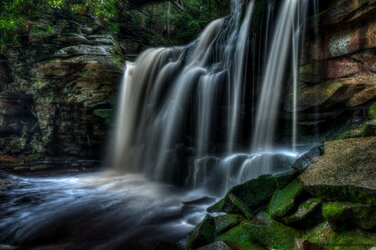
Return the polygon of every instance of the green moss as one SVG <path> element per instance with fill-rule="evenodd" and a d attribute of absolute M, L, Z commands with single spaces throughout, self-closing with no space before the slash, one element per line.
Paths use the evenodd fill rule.
<path fill-rule="evenodd" d="M 376 119 L 374 119 L 369 121 L 368 121 L 364 123 L 361 129 L 361 133 L 360 131 L 361 136 L 376 136 Z"/>
<path fill-rule="evenodd" d="M 303 191 L 303 186 L 301 182 L 297 180 L 295 180 L 289 184 L 284 188 L 282 190 L 278 190 L 274 193 L 272 198 L 269 204 L 268 209 L 269 214 L 274 218 L 280 218 L 287 214 L 294 206 L 295 202 L 298 197 Z"/>
<path fill-rule="evenodd" d="M 275 178 L 271 175 L 264 175 L 256 179 L 248 181 L 240 185 L 234 187 L 228 191 L 224 198 L 209 208 L 208 209 L 209 212 L 217 212 L 238 213 L 242 213 L 238 206 L 234 204 L 230 197 L 231 194 L 240 199 L 245 206 L 252 210 L 268 202 L 273 194 L 277 187 L 277 183 Z"/>
<path fill-rule="evenodd" d="M 311 230 L 307 232 L 304 236 L 308 241 L 322 246 L 329 250 L 348 249 L 365 250 L 370 248 L 376 246 L 376 233 L 367 232 L 360 230 L 356 230 L 346 231 L 338 233 L 332 230 L 328 222 L 325 222 Z"/>
<path fill-rule="evenodd" d="M 300 222 L 307 218 L 308 217 L 317 210 L 318 210 L 321 204 L 321 200 L 317 198 L 311 198 L 300 204 L 296 211 L 288 216 L 282 218 L 281 221 L 282 222 L 286 224 L 290 224 Z"/>
<path fill-rule="evenodd" d="M 295 179 L 296 179 L 297 175 L 298 171 L 297 173 L 295 170 L 287 174 L 285 174 L 274 176 L 274 177 L 276 181 L 277 187 L 278 189 L 282 189 L 290 183 Z"/>
<path fill-rule="evenodd" d="M 229 247 L 228 243 L 226 243 L 222 241 L 216 241 L 212 243 L 199 248 L 198 250 L 233 250 Z M 171 250 L 171 248 L 167 248 L 163 250 Z"/>
<path fill-rule="evenodd" d="M 194 249 L 211 243 L 214 241 L 215 229 L 215 222 L 213 217 L 209 215 L 207 215 L 204 219 L 199 225 L 195 227 L 189 235 L 187 242 L 185 246 L 185 249 Z"/>
<path fill-rule="evenodd" d="M 354 228 L 358 228 L 366 230 L 370 230 L 376 228 L 376 207 L 372 206 L 361 204 L 345 202 L 333 202 L 324 204 L 322 211 L 325 218 L 329 223 L 333 230 L 338 232 L 343 231 Z"/>
<path fill-rule="evenodd" d="M 94 115 L 95 115 L 101 118 L 105 119 L 106 123 L 109 125 L 113 124 L 112 123 L 113 117 L 113 109 L 96 109 L 98 110 L 94 110 Z"/>
<path fill-rule="evenodd" d="M 292 228 L 282 224 L 274 220 L 265 212 L 262 212 L 257 215 L 257 223 L 249 223 L 248 227 L 248 231 L 254 240 L 261 244 L 269 249 L 269 248 L 285 250 L 292 249 L 294 248 L 294 243 L 295 239 L 301 237 L 301 233 L 298 231 Z"/>
<path fill-rule="evenodd" d="M 227 214 L 225 215 L 215 216 L 207 215 L 204 219 L 198 226 L 193 229 L 188 238 L 187 243 L 185 247 L 187 249 L 193 249 L 212 243 L 217 236 L 239 224 L 242 220 L 242 216 L 231 214 Z"/>
<path fill-rule="evenodd" d="M 376 119 L 376 102 L 373 102 L 370 107 L 368 113 L 369 113 L 369 117 L 372 119 Z"/>
<path fill-rule="evenodd" d="M 233 228 L 224 234 L 216 238 L 216 241 L 222 241 L 236 249 L 245 250 L 253 249 L 256 250 L 261 249 L 259 250 L 265 249 L 257 243 L 254 239 L 254 238 L 249 229 L 249 224 L 247 223 L 243 223 Z"/>
<path fill-rule="evenodd" d="M 346 207 L 342 203 L 338 203 L 335 202 L 331 203 L 325 203 L 322 209 L 322 212 L 325 218 L 330 217 L 337 216 L 343 213 L 343 212 Z"/>
<path fill-rule="evenodd" d="M 215 233 L 215 235 L 219 235 L 221 234 L 230 228 L 231 228 L 239 224 L 243 219 L 241 216 L 233 214 L 225 214 L 227 215 L 222 215 L 214 217 Z"/>
<path fill-rule="evenodd" d="M 332 201 L 349 201 L 355 203 L 359 203 L 371 205 L 376 205 L 376 191 L 360 186 L 344 185 L 346 186 L 319 186 L 321 187 L 310 191 L 314 196 L 322 198 L 323 200 Z"/>
<path fill-rule="evenodd" d="M 247 219 L 251 219 L 252 217 L 252 210 L 251 212 L 242 200 L 241 200 L 233 194 L 229 194 L 229 198 L 232 204 L 238 208 L 241 212 Z"/>

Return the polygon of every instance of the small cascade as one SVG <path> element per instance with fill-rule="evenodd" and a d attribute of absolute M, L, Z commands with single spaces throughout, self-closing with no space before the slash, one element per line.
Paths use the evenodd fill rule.
<path fill-rule="evenodd" d="M 292 145 L 277 147 L 274 143 L 281 94 L 286 77 L 291 77 L 293 88 L 293 106 L 296 106 L 298 86 L 298 62 L 305 28 L 304 24 L 309 1 L 285 0 L 277 9 L 275 0 L 269 0 L 265 5 L 265 17 L 260 29 L 266 32 L 262 35 L 251 31 L 255 1 L 251 0 L 247 5 L 239 0 L 233 0 L 232 5 L 232 15 L 212 21 L 196 40 L 187 46 L 167 48 L 148 49 L 140 55 L 134 64 L 127 63 L 123 79 L 116 126 L 110 156 L 111 164 L 121 171 L 142 173 L 154 180 L 195 187 L 204 187 L 209 190 L 214 187 L 216 193 L 222 193 L 232 186 L 263 174 L 272 174 L 288 171 L 297 154 L 297 113 L 295 108 L 292 117 Z M 247 124 L 254 128 L 249 138 L 243 138 L 250 130 Z M 248 74 L 248 69 L 252 69 L 252 74 Z"/>

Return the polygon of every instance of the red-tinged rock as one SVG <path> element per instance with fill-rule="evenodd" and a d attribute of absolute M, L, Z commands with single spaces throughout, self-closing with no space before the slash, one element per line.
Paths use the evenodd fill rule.
<path fill-rule="evenodd" d="M 323 60 L 331 58 L 338 57 L 346 55 L 357 52 L 361 50 L 366 49 L 376 48 L 376 20 L 372 20 L 371 22 L 368 22 L 361 26 L 351 27 L 344 30 L 340 30 L 324 34 L 320 34 L 319 38 L 311 41 L 306 44 L 305 54 L 305 61 L 319 60 Z"/>

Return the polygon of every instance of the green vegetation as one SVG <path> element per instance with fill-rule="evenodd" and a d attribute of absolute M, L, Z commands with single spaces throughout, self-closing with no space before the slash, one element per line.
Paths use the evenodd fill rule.
<path fill-rule="evenodd" d="M 324 204 L 323 208 L 322 209 L 323 216 L 326 218 L 336 216 L 342 213 L 346 207 L 342 204 L 341 203 L 337 203 L 333 202 L 334 203 L 328 203 Z"/>
<path fill-rule="evenodd" d="M 259 219 L 259 224 L 254 224 L 250 227 L 250 231 L 254 239 L 261 244 L 270 248 L 281 250 L 294 249 L 294 242 L 296 238 L 300 238 L 301 234 L 300 232 L 291 227 L 289 227 L 272 219 L 266 212 L 260 212 L 257 216 L 258 221 Z"/>
<path fill-rule="evenodd" d="M 62 13 L 74 15 L 90 15 L 95 16 L 104 20 L 109 20 L 115 17 L 117 8 L 116 5 L 118 1 L 112 0 L 103 1 L 99 0 L 22 0 L 2 0 L 0 3 L 0 47 L 6 43 L 19 43 L 22 41 L 22 37 L 29 31 L 34 31 L 39 28 L 33 26 L 32 20 L 37 17 L 42 13 L 60 12 Z M 50 33 L 54 33 L 54 27 L 49 27 L 45 32 Z"/>
<path fill-rule="evenodd" d="M 247 250 L 248 249 L 258 250 L 265 249 L 265 248 L 255 241 L 249 229 L 250 225 L 249 223 L 241 223 L 241 224 L 233 228 L 227 232 L 215 239 L 218 241 L 222 241 L 228 244 L 229 245 L 234 246 L 235 249 Z"/>
<path fill-rule="evenodd" d="M 321 203 L 321 200 L 317 198 L 311 198 L 307 200 L 300 204 L 296 211 L 290 215 L 286 217 L 284 217 L 280 220 L 285 224 L 290 224 L 303 221 L 305 219 L 309 216 L 319 208 Z"/>
<path fill-rule="evenodd" d="M 106 25 L 103 26 L 113 35 L 117 35 L 122 27 L 128 30 L 131 26 L 144 30 L 146 38 L 152 45 L 169 45 L 182 44 L 192 40 L 205 26 L 210 21 L 218 17 L 226 14 L 229 8 L 228 1 L 219 3 L 214 0 L 190 0 L 184 1 L 184 6 L 179 6 L 169 2 L 163 2 L 156 4 L 137 8 L 126 1 L 122 0 L 11 0 L 2 0 L 0 3 L 0 49 L 5 43 L 19 44 L 26 39 L 28 32 L 35 31 L 39 28 L 34 26 L 33 21 L 44 13 L 62 13 L 66 15 L 77 16 L 86 16 L 97 19 Z M 48 30 L 42 32 L 51 34 L 55 32 L 55 27 L 48 27 Z"/>
<path fill-rule="evenodd" d="M 229 10 L 229 1 L 201 0 L 184 0 L 182 6 L 179 6 L 168 1 L 153 5 L 148 5 L 140 9 L 128 8 L 127 12 L 130 16 L 132 20 L 137 26 L 142 28 L 149 33 L 149 40 L 153 40 L 155 45 L 179 45 L 188 43 L 199 34 L 210 21 L 223 16 L 227 14 Z"/>
<path fill-rule="evenodd" d="M 95 115 L 101 118 L 105 119 L 106 123 L 109 125 L 111 125 L 113 120 L 113 111 L 114 113 L 113 109 L 96 109 L 98 110 L 94 110 L 94 115 Z"/>
<path fill-rule="evenodd" d="M 280 190 L 278 190 L 274 193 L 272 198 L 269 204 L 268 210 L 270 215 L 274 218 L 280 218 L 287 214 L 294 207 L 296 199 L 298 198 L 303 191 L 303 187 L 302 183 L 297 180 L 294 180 L 294 181 L 287 185 L 284 189 Z"/>
<path fill-rule="evenodd" d="M 369 110 L 369 115 L 371 119 L 376 119 L 376 102 L 373 102 L 370 107 Z"/>
<path fill-rule="evenodd" d="M 369 249 L 376 245 L 376 237 L 374 233 L 364 231 L 356 229 L 356 230 L 347 231 L 338 233 L 333 230 L 328 223 L 329 222 L 325 222 L 310 231 L 303 237 L 310 242 L 323 246 L 327 249 L 332 250 L 341 249 L 356 250 Z"/>
<path fill-rule="evenodd" d="M 252 212 L 252 209 L 261 205 L 267 202 L 272 196 L 274 192 L 277 188 L 276 178 L 271 175 L 264 175 L 254 179 L 246 182 L 240 185 L 234 187 L 229 190 L 224 198 L 212 206 L 208 208 L 208 212 L 216 212 L 239 213 L 244 213 L 244 209 L 240 210 L 239 207 L 239 203 L 231 197 L 242 197 L 241 200 L 244 204 L 240 205 L 242 207 L 247 206 Z M 245 217 L 249 217 L 249 213 L 247 211 Z"/>

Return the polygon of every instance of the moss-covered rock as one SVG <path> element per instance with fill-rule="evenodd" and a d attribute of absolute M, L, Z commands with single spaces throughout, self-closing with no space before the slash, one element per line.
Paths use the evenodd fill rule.
<path fill-rule="evenodd" d="M 211 215 L 207 215 L 201 223 L 193 229 L 189 235 L 185 248 L 188 249 L 193 249 L 209 244 L 214 241 L 215 225 L 214 219 Z"/>
<path fill-rule="evenodd" d="M 268 211 L 270 215 L 274 218 L 280 218 L 284 216 L 293 209 L 296 202 L 296 201 L 303 192 L 304 191 L 303 186 L 301 182 L 297 180 L 295 180 L 289 184 L 284 188 L 282 190 L 278 190 L 274 193 L 270 202 L 268 206 Z"/>
<path fill-rule="evenodd" d="M 225 242 L 221 241 L 217 241 L 215 242 L 214 242 L 205 246 L 199 248 L 196 250 L 231 250 L 231 249 Z"/>
<path fill-rule="evenodd" d="M 322 211 L 323 215 L 330 225 L 334 231 L 342 231 L 354 228 L 356 227 L 361 229 L 370 230 L 376 228 L 376 207 L 362 204 L 357 204 L 345 202 L 332 202 L 324 204 Z"/>
<path fill-rule="evenodd" d="M 364 123 L 361 129 L 361 132 L 360 132 L 362 136 L 376 136 L 376 119 L 374 119 L 369 121 L 368 121 Z"/>
<path fill-rule="evenodd" d="M 368 113 L 369 113 L 369 117 L 372 119 L 376 119 L 376 102 L 373 102 L 370 107 Z"/>
<path fill-rule="evenodd" d="M 237 197 L 243 202 L 245 206 L 252 209 L 267 203 L 270 198 L 277 187 L 277 182 L 275 178 L 271 175 L 264 175 L 256 179 L 248 181 L 240 185 L 234 187 L 228 191 L 224 198 L 212 206 L 208 208 L 208 212 L 217 212 L 238 213 L 242 213 L 238 206 L 234 204 L 231 198 L 230 199 L 231 195 Z"/>
<path fill-rule="evenodd" d="M 349 231 L 339 232 L 335 232 L 330 226 L 328 222 L 324 222 L 313 229 L 307 232 L 304 236 L 304 238 L 313 243 L 324 247 L 329 250 L 347 249 L 350 250 L 367 250 L 372 248 L 376 246 L 376 233 L 366 232 L 358 229 Z"/>
<path fill-rule="evenodd" d="M 212 206 L 208 208 L 208 212 L 217 212 L 236 213 L 243 214 L 245 217 L 250 218 L 250 213 L 254 212 L 259 207 L 265 204 L 269 201 L 273 194 L 276 189 L 281 189 L 284 187 L 296 178 L 296 172 L 292 170 L 292 172 L 276 176 L 269 175 L 265 175 L 261 176 L 256 179 L 251 180 L 239 185 L 232 188 L 228 191 L 224 198 L 219 201 Z"/>
<path fill-rule="evenodd" d="M 376 205 L 376 184 L 375 180 L 376 176 L 375 168 L 376 156 L 376 137 L 362 137 L 326 142 L 325 145 L 325 154 L 319 157 L 311 164 L 309 168 L 298 177 L 302 182 L 305 190 L 315 196 L 327 201 L 350 201 L 354 203 L 359 203 L 372 205 Z"/>
<path fill-rule="evenodd" d="M 292 228 L 282 224 L 272 219 L 268 214 L 264 212 L 260 212 L 256 217 L 257 221 L 254 223 L 250 224 L 248 230 L 252 236 L 254 240 L 267 247 L 267 248 L 280 249 L 293 249 L 295 239 L 301 236 L 300 232 Z"/>
<path fill-rule="evenodd" d="M 320 211 L 321 204 L 321 200 L 317 198 L 311 198 L 307 200 L 300 204 L 296 210 L 290 214 L 280 219 L 281 222 L 288 225 L 293 224 L 291 225 L 304 224 L 305 226 L 308 224 L 312 224 L 308 222 L 315 222 L 319 221 L 317 217 L 318 216 L 313 215 L 316 214 L 314 213 L 321 214 L 321 209 Z M 314 218 L 309 218 L 309 217 L 313 217 Z"/>
<path fill-rule="evenodd" d="M 216 239 L 217 241 L 221 241 L 225 242 L 234 249 L 245 250 L 252 249 L 257 250 L 261 249 L 259 250 L 265 249 L 258 243 L 254 239 L 254 237 L 249 229 L 250 229 L 250 224 L 248 223 L 241 223 L 241 224 L 233 228 Z"/>
<path fill-rule="evenodd" d="M 231 228 L 239 224 L 243 219 L 241 216 L 234 214 L 225 214 L 227 215 L 223 215 L 215 216 L 214 218 L 215 232 L 215 236 L 222 234 L 224 232 L 230 228 Z"/>
<path fill-rule="evenodd" d="M 284 225 L 274 220 L 265 212 L 260 212 L 253 221 L 244 221 L 236 226 L 224 232 L 221 235 L 216 237 L 214 241 L 220 241 L 224 242 L 233 249 L 242 249 L 246 250 L 251 249 L 253 250 L 274 248 L 275 249 L 293 249 L 295 238 L 301 237 L 301 233 L 293 228 Z M 191 244 L 190 247 L 195 246 Z"/>
<path fill-rule="evenodd" d="M 240 223 L 242 219 L 240 216 L 232 214 L 225 215 L 215 216 L 207 215 L 204 219 L 198 226 L 193 229 L 188 238 L 187 243 L 185 247 L 187 249 L 193 249 L 212 243 L 216 237 L 226 231 Z"/>

